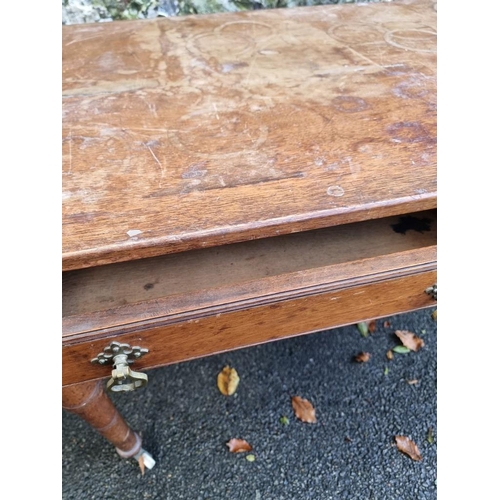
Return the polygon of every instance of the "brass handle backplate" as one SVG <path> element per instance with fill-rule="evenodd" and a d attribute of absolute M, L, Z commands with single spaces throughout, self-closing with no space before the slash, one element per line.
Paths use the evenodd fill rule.
<path fill-rule="evenodd" d="M 437 301 L 437 284 L 434 284 L 426 289 L 425 292 L 429 295 L 435 300 Z"/>
<path fill-rule="evenodd" d="M 147 349 L 136 346 L 132 347 L 128 344 L 124 344 L 114 341 L 95 357 L 90 361 L 94 364 L 100 364 L 102 365 L 113 364 L 114 368 L 108 381 L 106 386 L 108 390 L 115 392 L 126 391 L 131 391 L 146 385 L 148 381 L 148 376 L 143 373 L 132 371 L 129 365 L 150 351 Z"/>

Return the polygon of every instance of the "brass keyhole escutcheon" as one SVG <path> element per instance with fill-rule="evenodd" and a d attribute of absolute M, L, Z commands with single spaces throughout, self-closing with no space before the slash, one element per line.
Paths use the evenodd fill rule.
<path fill-rule="evenodd" d="M 90 361 L 94 364 L 108 365 L 113 364 L 114 368 L 112 371 L 111 376 L 106 385 L 107 390 L 114 392 L 131 391 L 146 385 L 148 381 L 148 376 L 144 373 L 132 371 L 129 365 L 141 357 L 149 352 L 148 349 L 137 346 L 132 347 L 129 345 L 113 341 L 101 352 L 94 358 Z"/>

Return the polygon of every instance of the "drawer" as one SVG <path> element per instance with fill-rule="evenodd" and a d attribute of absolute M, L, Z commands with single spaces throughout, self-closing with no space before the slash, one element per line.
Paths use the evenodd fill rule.
<path fill-rule="evenodd" d="M 436 303 L 424 290 L 436 282 L 436 210 L 397 216 L 269 238 L 63 273 L 63 331 L 62 340 L 63 386 L 90 380 L 109 377 L 110 367 L 90 364 L 91 360 L 113 340 L 150 349 L 149 353 L 134 363 L 134 369 L 139 371 L 274 340 L 432 306 Z"/>

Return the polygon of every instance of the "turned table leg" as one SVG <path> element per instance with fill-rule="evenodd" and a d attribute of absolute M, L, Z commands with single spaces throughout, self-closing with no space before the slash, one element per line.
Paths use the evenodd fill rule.
<path fill-rule="evenodd" d="M 106 393 L 102 381 L 92 381 L 64 387 L 62 391 L 62 399 L 63 409 L 78 415 L 94 428 L 105 438 L 114 445 L 119 456 L 123 458 L 133 457 L 142 462 L 147 468 L 151 469 L 155 463 L 154 459 L 142 448 L 142 438 L 129 427 Z"/>

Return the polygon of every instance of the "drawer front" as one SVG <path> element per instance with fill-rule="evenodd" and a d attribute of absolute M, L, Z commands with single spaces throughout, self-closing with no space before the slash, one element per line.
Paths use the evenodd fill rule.
<path fill-rule="evenodd" d="M 108 336 L 63 347 L 62 354 L 63 386 L 91 380 L 110 377 L 111 367 L 90 364 L 91 360 L 113 340 L 149 349 L 149 353 L 134 363 L 133 369 L 139 371 L 293 336 L 314 332 L 376 318 L 436 306 L 436 301 L 424 291 L 436 282 L 437 274 L 436 270 L 349 288 L 343 290 L 318 294 L 230 312 L 208 315 L 199 319 L 183 321 L 165 326 L 139 330 L 121 335 Z"/>

